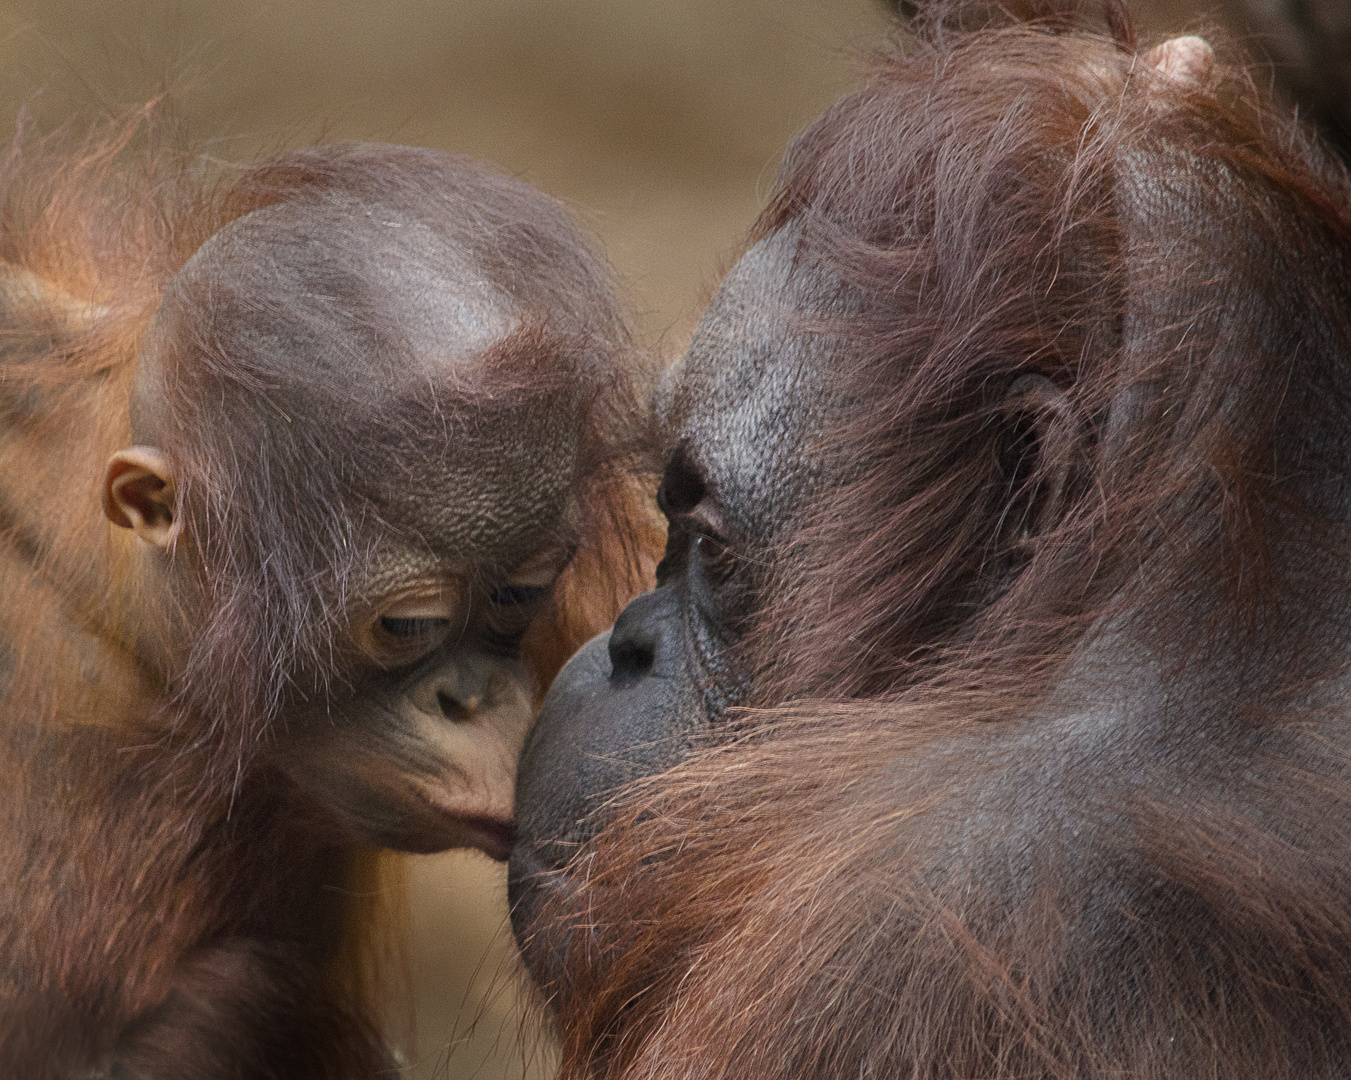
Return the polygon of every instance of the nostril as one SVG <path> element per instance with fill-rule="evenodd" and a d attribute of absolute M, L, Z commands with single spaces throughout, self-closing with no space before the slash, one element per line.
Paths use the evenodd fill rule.
<path fill-rule="evenodd" d="M 623 684 L 649 675 L 655 662 L 655 650 L 651 641 L 631 638 L 625 638 L 617 641 L 612 637 L 609 650 L 612 667 L 611 682 Z"/>
<path fill-rule="evenodd" d="M 477 699 L 471 700 L 467 702 L 461 701 L 444 690 L 438 690 L 436 696 L 437 703 L 443 715 L 448 719 L 455 722 L 462 722 L 471 719 L 478 705 Z"/>
<path fill-rule="evenodd" d="M 664 664 L 663 649 L 675 615 L 675 593 L 670 587 L 663 587 L 641 595 L 633 600 L 616 620 L 608 638 L 608 654 L 611 665 L 610 682 L 619 686 L 651 676 L 657 668 L 659 662 Z"/>

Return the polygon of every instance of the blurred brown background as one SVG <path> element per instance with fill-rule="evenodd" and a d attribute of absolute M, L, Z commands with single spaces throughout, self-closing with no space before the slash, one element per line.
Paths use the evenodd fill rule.
<path fill-rule="evenodd" d="M 236 159 L 321 138 L 386 140 L 448 148 L 488 158 L 575 206 L 609 250 L 648 343 L 666 353 L 678 349 L 720 264 L 755 215 L 783 147 L 792 134 L 857 79 L 862 54 L 880 39 L 888 17 L 880 0 L 178 0 L 0 0 L 0 100 L 6 128 L 23 101 L 47 121 L 96 106 L 138 103 L 172 83 L 195 135 L 214 141 L 214 153 Z M 548 1075 L 547 1047 L 533 1057 L 507 929 L 503 870 L 480 857 L 450 855 L 412 860 L 413 930 L 412 972 L 417 1014 L 412 1075 L 456 1078 Z M 1137 19 L 1146 35 L 1220 20 L 1219 3 L 1136 3 Z"/>

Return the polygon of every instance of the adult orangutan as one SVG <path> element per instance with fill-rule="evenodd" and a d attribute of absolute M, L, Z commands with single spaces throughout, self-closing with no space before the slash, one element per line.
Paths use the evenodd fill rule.
<path fill-rule="evenodd" d="M 406 147 L 364 145 L 303 150 L 231 175 L 156 150 L 155 123 L 135 122 L 86 139 L 18 137 L 0 164 L 0 642 L 5 706 L 0 755 L 0 1075 L 17 1078 L 367 1078 L 391 1066 L 369 991 L 369 869 L 375 845 L 423 852 L 470 845 L 503 859 L 511 843 L 514 770 L 533 704 L 562 657 L 617 610 L 633 564 L 621 502 L 641 380 L 601 264 L 550 198 L 457 156 Z"/>
<path fill-rule="evenodd" d="M 658 583 L 572 661 L 553 685 L 523 759 L 512 880 L 516 932 L 556 1014 L 568 1078 L 1346 1077 L 1351 1066 L 1351 672 L 1351 187 L 1344 172 L 1196 37 L 1136 53 L 1124 11 L 1109 8 L 1115 41 L 1050 25 L 970 27 L 934 18 L 922 43 L 885 54 L 866 87 L 835 105 L 791 148 L 773 201 L 657 399 L 667 458 L 659 499 L 671 528 Z"/>

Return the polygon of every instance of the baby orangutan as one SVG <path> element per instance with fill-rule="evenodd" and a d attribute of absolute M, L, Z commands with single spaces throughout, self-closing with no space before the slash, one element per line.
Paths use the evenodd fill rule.
<path fill-rule="evenodd" d="M 377 846 L 424 852 L 468 845 L 504 859 L 511 843 L 514 769 L 538 696 L 565 655 L 611 617 L 636 584 L 635 545 L 621 509 L 642 381 L 605 276 L 557 203 L 522 184 L 447 153 L 377 144 L 297 151 L 226 180 L 154 153 L 143 121 L 76 146 L 21 139 L 0 165 L 0 597 L 0 693 L 5 694 L 0 811 L 0 1074 L 17 1077 L 219 1078 L 372 1077 L 390 1064 L 370 993 L 371 916 L 354 902 Z"/>

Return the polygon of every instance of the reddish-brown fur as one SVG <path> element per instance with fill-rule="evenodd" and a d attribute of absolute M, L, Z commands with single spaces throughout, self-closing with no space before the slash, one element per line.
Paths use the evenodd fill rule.
<path fill-rule="evenodd" d="M 741 735 L 627 791 L 558 887 L 543 926 L 564 933 L 568 956 L 553 990 L 567 1078 L 1050 1077 L 1344 1077 L 1351 1061 L 1351 742 L 1344 699 L 1345 644 L 1328 629 L 1346 605 L 1344 459 L 1351 335 L 1351 187 L 1344 172 L 1267 105 L 1241 70 L 1219 66 L 1193 83 L 1169 81 L 1132 52 L 1124 12 L 1109 4 L 1122 46 L 1100 38 L 1014 27 L 969 33 L 938 23 L 927 42 L 884 54 L 868 87 L 838 104 L 796 143 L 757 235 L 800 221 L 802 264 L 825 266 L 858 289 L 858 311 L 818 329 L 849 340 L 860 363 L 841 375 L 851 402 L 818 451 L 859 468 L 778 551 L 751 553 L 757 567 L 772 566 L 748 657 L 759 707 L 739 715 Z M 1130 695 L 1156 671 L 1189 687 L 1167 719 L 1176 754 L 1135 773 L 1090 760 L 1077 773 L 1037 738 L 1037 717 L 1095 625 L 1135 626 L 1154 665 L 1074 692 Z M 1055 522 L 1025 534 L 1001 516 L 1010 504 L 999 385 L 1027 370 L 1065 387 L 1091 441 L 1044 453 L 1026 491 L 1059 468 L 1072 478 Z M 979 793 L 1020 769 L 1026 792 L 1054 808 L 984 830 Z M 1120 442 L 1102 419 L 1134 389 L 1148 403 Z M 1121 297 L 1139 321 L 1164 312 L 1128 355 L 1119 346 Z M 1180 221 L 1157 191 L 1189 193 L 1199 217 Z M 1287 311 L 1257 318 L 1249 300 L 1276 290 Z M 1248 738 L 1271 740 L 1255 763 L 1233 749 Z M 1133 752 L 1129 728 L 1101 754 Z M 1186 257 L 1157 255 L 1180 235 Z"/>
<path fill-rule="evenodd" d="M 99 491 L 108 454 L 130 442 L 128 407 L 136 351 L 171 276 L 222 225 L 260 207 L 352 186 L 398 183 L 397 158 L 361 163 L 360 150 L 319 147 L 256 168 L 230 169 L 178 150 L 156 107 L 128 119 L 38 138 L 21 128 L 0 162 L 0 238 L 5 316 L 0 328 L 0 663 L 4 679 L 0 758 L 0 1072 L 13 1077 L 87 1075 L 116 1063 L 135 1077 L 369 1076 L 389 1064 L 378 1023 L 382 926 L 374 854 L 345 847 L 278 775 L 253 763 L 282 693 L 274 678 L 295 651 L 324 652 L 319 618 L 287 625 L 284 617 L 318 616 L 297 576 L 333 554 L 321 536 L 277 554 L 298 575 L 287 581 L 291 609 L 264 618 L 217 596 L 217 611 L 244 613 L 238 626 L 223 617 L 186 672 L 156 671 L 137 658 L 137 641 L 178 634 L 204 613 L 147 607 L 131 552 L 138 540 L 104 520 Z M 644 517 L 625 513 L 632 482 L 617 468 L 632 421 L 630 387 L 590 403 L 578 483 L 582 491 L 581 549 L 557 588 L 553 615 L 535 628 L 525 656 L 543 687 L 568 653 L 610 619 L 640 583 Z M 231 473 L 190 430 L 174 452 L 209 521 L 204 557 L 249 560 L 239 538 L 224 535 L 256 501 L 287 497 Z M 534 236 L 500 253 L 523 276 L 570 260 L 571 311 L 589 313 L 597 337 L 572 343 L 580 356 L 624 347 L 625 331 L 585 251 L 536 249 Z M 495 390 L 542 392 L 527 354 L 543 328 L 505 344 Z M 304 445 L 272 467 L 314 496 L 325 465 Z M 511 218 L 513 194 L 488 179 L 478 192 L 484 214 Z M 178 406 L 191 410 L 191 392 L 180 383 Z M 360 436 L 357 423 L 333 438 Z"/>

